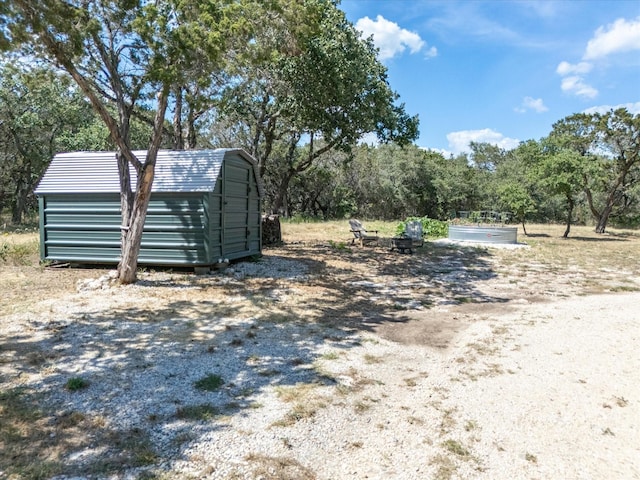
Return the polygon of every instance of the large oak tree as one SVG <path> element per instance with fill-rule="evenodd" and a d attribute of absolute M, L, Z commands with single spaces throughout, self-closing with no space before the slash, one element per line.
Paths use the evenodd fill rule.
<path fill-rule="evenodd" d="M 598 113 L 588 114 L 574 114 L 555 123 L 550 138 L 554 143 L 570 149 L 581 157 L 582 163 L 582 185 L 591 212 L 596 222 L 595 232 L 604 234 L 610 218 L 615 209 L 626 205 L 625 200 L 632 188 L 640 182 L 640 114 L 632 115 L 624 107 L 602 114 Z"/>
<path fill-rule="evenodd" d="M 193 68 L 204 54 L 209 66 L 220 56 L 226 35 L 220 31 L 229 26 L 225 12 L 235 2 L 213 1 L 209 2 L 161 0 L 150 2 L 139 0 L 13 0 L 5 9 L 0 44 L 5 49 L 20 49 L 23 55 L 46 59 L 71 76 L 107 127 L 117 151 L 116 156 L 120 177 L 122 221 L 122 254 L 118 269 L 119 279 L 123 284 L 136 281 L 137 260 L 154 176 L 157 153 L 162 141 L 166 111 L 172 87 L 181 85 L 186 72 L 207 73 L 201 69 Z M 131 118 L 139 109 L 154 112 L 152 133 L 148 142 L 146 158 L 139 158 L 133 153 L 130 136 Z M 135 171 L 137 180 L 135 188 L 131 188 L 131 168 Z"/>
<path fill-rule="evenodd" d="M 235 139 L 246 138 L 246 147 L 258 160 L 262 177 L 278 170 L 278 179 L 270 179 L 273 186 L 272 211 L 278 211 L 286 207 L 286 193 L 293 178 L 311 167 L 318 158 L 331 150 L 349 151 L 364 134 L 373 133 L 383 142 L 395 142 L 401 145 L 409 144 L 418 134 L 418 118 L 407 115 L 403 105 L 396 104 L 398 97 L 391 89 L 387 80 L 386 69 L 377 58 L 377 52 L 370 39 L 364 39 L 337 7 L 337 2 L 328 0 L 308 0 L 300 1 L 282 0 L 276 9 L 267 10 L 258 1 L 246 19 L 252 24 L 253 40 L 239 53 L 234 51 L 235 69 L 230 72 L 234 79 L 225 92 L 218 112 L 221 123 L 225 123 Z"/>

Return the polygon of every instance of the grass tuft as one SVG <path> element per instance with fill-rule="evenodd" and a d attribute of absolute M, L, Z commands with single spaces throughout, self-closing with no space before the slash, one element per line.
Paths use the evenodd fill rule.
<path fill-rule="evenodd" d="M 80 377 L 73 377 L 68 380 L 65 385 L 66 389 L 72 392 L 78 391 L 87 388 L 91 383 Z"/>
<path fill-rule="evenodd" d="M 212 405 L 207 403 L 208 404 L 190 405 L 178 408 L 176 412 L 176 418 L 184 420 L 199 421 L 208 421 L 212 420 L 219 415 L 219 411 Z"/>
<path fill-rule="evenodd" d="M 195 388 L 206 391 L 215 391 L 219 389 L 224 383 L 224 381 L 220 375 L 214 374 L 210 374 L 198 380 L 194 384 Z"/>

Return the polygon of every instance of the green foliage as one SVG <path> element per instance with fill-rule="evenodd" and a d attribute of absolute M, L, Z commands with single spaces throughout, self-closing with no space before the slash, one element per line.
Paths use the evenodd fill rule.
<path fill-rule="evenodd" d="M 329 243 L 330 246 L 333 250 L 341 252 L 350 252 L 351 250 L 349 246 L 346 242 L 337 242 L 330 240 Z"/>
<path fill-rule="evenodd" d="M 536 212 L 536 208 L 535 203 L 532 197 L 527 191 L 523 184 L 515 183 L 509 183 L 499 186 L 498 195 L 500 202 L 508 211 L 512 212 L 518 221 L 523 222 L 526 216 Z"/>
<path fill-rule="evenodd" d="M 216 374 L 210 374 L 198 380 L 194 384 L 195 388 L 200 390 L 211 391 L 215 391 L 219 389 L 224 383 L 222 377 Z"/>
<path fill-rule="evenodd" d="M 448 158 L 410 144 L 418 136 L 418 118 L 408 114 L 388 82 L 386 67 L 378 60 L 375 46 L 355 29 L 334 1 L 319 0 L 258 2 L 254 0 L 205 2 L 164 0 L 142 3 L 99 0 L 86 3 L 16 0 L 0 6 L 4 28 L 0 33 L 0 49 L 11 52 L 0 71 L 0 210 L 10 208 L 15 223 L 36 207 L 32 191 L 53 154 L 62 150 L 149 149 L 158 147 L 193 148 L 197 145 L 246 148 L 257 160 L 266 191 L 265 208 L 300 220 L 359 217 L 392 220 L 413 217 L 447 220 L 460 211 L 512 211 L 519 221 L 556 221 L 573 216 L 582 223 L 594 218 L 602 232 L 609 219 L 621 225 L 636 226 L 640 219 L 640 118 L 623 108 L 604 113 L 571 115 L 555 123 L 548 139 L 527 140 L 511 151 L 486 143 L 471 143 L 471 153 Z M 358 144 L 365 134 L 374 134 L 381 143 L 375 146 Z M 125 164 L 139 170 L 143 159 L 128 157 Z M 167 101 L 172 106 L 173 126 L 164 120 Z M 74 72 L 74 83 L 59 71 Z M 16 62 L 24 54 L 37 61 Z M 124 191 L 132 204 L 135 192 Z M 60 71 L 43 66 L 56 63 Z M 0 254 L 7 258 L 7 245 Z"/>
<path fill-rule="evenodd" d="M 448 223 L 443 221 L 426 217 L 407 217 L 404 221 L 399 223 L 396 229 L 396 234 L 399 235 L 405 232 L 407 222 L 419 221 L 422 224 L 423 232 L 426 237 L 437 239 L 438 238 L 445 238 L 448 234 Z"/>
<path fill-rule="evenodd" d="M 72 377 L 66 382 L 65 387 L 68 390 L 72 392 L 78 391 L 84 389 L 88 387 L 90 383 L 86 380 L 81 377 Z"/>
<path fill-rule="evenodd" d="M 365 133 L 374 133 L 382 141 L 408 145 L 418 135 L 418 118 L 407 115 L 403 105 L 397 105 L 397 94 L 391 90 L 384 65 L 377 58 L 377 52 L 372 42 L 364 39 L 333 1 L 310 0 L 303 2 L 281 2 L 253 4 L 247 16 L 254 20 L 251 44 L 243 46 L 244 51 L 235 61 L 231 71 L 237 80 L 224 89 L 218 113 L 226 127 L 213 133 L 213 143 L 222 144 L 229 133 L 242 132 L 236 139 L 257 158 L 267 189 L 267 208 L 272 211 L 289 210 L 289 188 L 302 173 L 309 171 L 322 158 L 334 152 L 349 152 Z M 325 170 L 318 168 L 308 174 L 317 181 L 308 181 L 314 190 L 305 207 L 317 217 L 320 213 L 314 198 L 322 194 L 318 187 L 327 187 L 330 180 Z M 353 212 L 352 202 L 346 200 L 340 207 L 342 216 Z"/>
<path fill-rule="evenodd" d="M 39 241 L 35 240 L 27 242 L 22 242 L 18 243 L 0 240 L 0 261 L 17 265 L 29 265 L 39 253 Z"/>

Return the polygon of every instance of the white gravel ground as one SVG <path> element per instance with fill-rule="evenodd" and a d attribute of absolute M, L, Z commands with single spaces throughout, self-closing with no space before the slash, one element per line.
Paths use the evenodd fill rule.
<path fill-rule="evenodd" d="M 371 331 L 347 331 L 300 323 L 267 323 L 233 315 L 208 323 L 192 323 L 180 317 L 157 321 L 114 320 L 107 313 L 146 288 L 144 281 L 135 286 L 82 291 L 60 302 L 52 300 L 48 313 L 22 313 L 3 319 L 5 338 L 24 338 L 49 344 L 58 354 L 54 369 L 16 376 L 26 386 L 37 386 L 60 415 L 73 410 L 104 418 L 113 430 L 142 429 L 164 462 L 153 470 L 170 478 L 243 479 L 492 479 L 640 479 L 640 293 L 628 293 L 576 297 L 535 304 L 522 303 L 481 317 L 457 334 L 447 349 L 394 343 Z M 213 404 L 221 411 L 213 420 L 193 421 L 176 414 L 186 406 Z M 211 371 L 226 379 L 222 389 L 210 393 L 189 387 Z M 103 451 L 104 445 L 70 452 L 66 460 L 81 467 Z M 91 388 L 72 394 L 59 387 L 65 379 L 75 375 L 88 376 Z M 415 313 L 426 321 L 436 319 L 453 306 L 443 305 Z M 108 473 L 103 478 L 138 478 L 145 467 Z M 11 378 L 13 365 L 1 362 L 3 379 Z M 235 281 L 231 276 L 220 278 L 220 282 Z"/>

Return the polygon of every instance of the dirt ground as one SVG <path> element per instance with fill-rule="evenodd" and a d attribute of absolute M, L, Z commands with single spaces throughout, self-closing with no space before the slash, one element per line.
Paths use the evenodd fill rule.
<path fill-rule="evenodd" d="M 306 266 L 310 281 L 296 287 L 296 295 L 290 298 L 292 311 L 307 312 L 307 317 L 326 322 L 360 319 L 365 311 L 368 320 L 361 327 L 370 328 L 395 341 L 425 344 L 442 348 L 466 325 L 471 316 L 479 317 L 505 311 L 517 304 L 543 302 L 560 298 L 610 292 L 639 291 L 637 278 L 640 267 L 640 233 L 632 231 L 616 231 L 605 236 L 594 235 L 589 227 L 575 227 L 569 240 L 560 238 L 562 226 L 529 226 L 529 236 L 519 235 L 521 248 L 470 247 L 429 241 L 410 255 L 389 250 L 389 239 L 382 237 L 378 246 L 361 248 L 352 245 L 339 222 L 333 222 L 324 227 L 320 224 L 295 224 L 283 226 L 284 246 L 264 248 L 264 257 L 298 262 Z M 5 315 L 35 307 L 40 302 L 76 292 L 78 280 L 101 277 L 110 267 L 37 266 L 37 258 L 29 258 L 22 265 L 0 264 L 1 314 Z M 244 290 L 257 291 L 273 288 L 273 278 L 244 278 Z M 189 270 L 162 270 L 181 282 L 197 284 L 204 282 Z M 438 321 L 422 322 L 425 312 L 439 310 Z M 142 267 L 141 278 L 153 278 L 154 271 Z M 287 274 L 276 281 L 286 289 Z"/>
<path fill-rule="evenodd" d="M 203 478 L 482 478 L 514 478 L 496 473 L 501 449 L 489 452 L 490 436 L 480 439 L 480 420 L 459 421 L 460 436 L 475 430 L 475 454 L 464 455 L 450 436 L 455 429 L 449 426 L 452 408 L 463 409 L 453 398 L 464 399 L 472 389 L 490 388 L 478 380 L 495 375 L 508 381 L 507 366 L 479 361 L 505 349 L 527 321 L 543 326 L 556 305 L 568 319 L 589 316 L 579 308 L 596 311 L 600 295 L 634 296 L 640 291 L 640 232 L 618 230 L 599 237 L 586 227 L 574 227 L 571 238 L 561 239 L 561 226 L 530 226 L 516 249 L 428 242 L 410 255 L 389 250 L 389 232 L 374 247 L 352 246 L 345 225 L 338 223 L 285 225 L 283 246 L 265 248 L 263 259 L 253 264 L 234 264 L 226 271 L 198 277 L 188 270 L 141 270 L 138 284 L 126 287 L 96 281 L 110 269 L 37 265 L 37 259 L 0 263 L 0 409 L 10 421 L 0 428 L 0 447 L 12 442 L 17 449 L 0 456 L 0 478 L 55 478 L 55 474 L 31 474 L 29 456 L 45 457 L 54 464 L 50 471 L 68 475 L 82 471 L 96 472 L 92 478 L 125 478 L 126 467 L 139 468 L 139 464 L 125 457 L 122 470 L 83 463 L 70 472 L 67 465 L 70 453 L 107 440 L 104 425 L 88 425 L 91 441 L 83 437 L 70 442 L 53 420 L 58 392 L 50 395 L 51 406 L 41 405 L 39 421 L 27 428 L 20 409 L 11 410 L 10 393 L 25 388 L 34 394 L 64 389 L 63 380 L 87 367 L 88 345 L 96 344 L 96 358 L 117 357 L 119 369 L 150 369 L 154 361 L 127 357 L 126 351 L 153 352 L 164 345 L 189 351 L 195 345 L 222 357 L 247 348 L 246 366 L 263 365 L 254 372 L 264 396 L 274 384 L 297 385 L 298 365 L 308 363 L 320 378 L 332 377 L 337 391 L 344 391 L 343 378 L 347 378 L 349 400 L 332 401 L 320 410 L 337 418 L 344 414 L 343 402 L 382 416 L 389 415 L 391 399 L 399 405 L 423 389 L 436 418 L 424 410 L 409 417 L 416 420 L 395 435 L 406 435 L 433 427 L 433 436 L 441 435 L 442 443 L 429 441 L 429 476 L 403 474 L 402 465 L 408 461 L 389 453 L 388 470 L 358 470 L 357 461 L 366 462 L 390 446 L 365 447 L 371 441 L 370 425 L 349 420 L 352 431 L 362 430 L 362 438 L 353 440 L 359 455 L 352 453 L 354 474 L 347 475 L 336 466 L 320 466 L 324 448 L 336 439 L 319 441 L 318 450 L 305 450 L 290 439 L 312 435 L 305 428 L 322 431 L 332 420 L 319 414 L 288 427 L 278 446 L 297 464 L 305 464 L 309 475 L 287 476 L 286 470 L 272 476 L 211 472 Z M 264 330 L 271 332 L 270 345 L 295 340 L 296 351 L 281 354 L 291 366 L 269 365 L 266 359 L 278 357 L 272 352 L 250 353 L 246 343 Z M 200 444 L 190 436 L 182 440 L 192 453 L 183 477 L 174 469 L 167 479 L 198 477 L 197 462 L 212 463 L 204 451 L 217 451 L 210 443 Z M 379 348 L 358 358 L 356 363 L 345 363 L 343 354 L 323 353 L 329 346 L 352 342 L 354 337 L 372 343 L 352 349 Z M 425 358 L 448 378 L 462 378 L 470 383 L 423 377 L 411 365 Z M 563 470 L 548 464 L 521 478 L 552 478 Z M 377 385 L 390 384 L 400 371 L 405 378 L 399 391 L 377 393 Z M 235 425 L 229 445 L 247 436 L 248 427 Z M 620 394 L 608 403 L 632 402 L 635 410 L 639 400 Z M 243 459 L 249 463 L 264 463 L 264 457 L 249 451 Z M 270 406 L 254 413 L 254 423 L 271 416 Z M 69 411 L 88 416 L 96 407 L 77 406 Z M 114 336 L 122 324 L 131 329 L 132 338 Z M 105 384 L 112 381 L 109 367 L 97 373 Z M 299 347 L 307 334 L 315 350 Z M 243 422 L 240 412 L 229 415 L 231 424 Z M 534 453 L 523 453 L 529 466 L 536 463 Z M 378 365 L 384 351 L 395 360 Z M 40 443 L 43 437 L 67 440 Z M 492 424 L 481 424 L 484 432 L 492 431 Z M 268 442 L 255 450 L 276 448 Z M 622 332 L 625 319 L 621 317 L 617 331 Z M 363 381 L 368 371 L 376 380 Z M 330 360 L 330 365 L 320 368 L 317 363 Z M 116 425 L 116 419 L 106 419 L 103 423 Z M 158 429 L 157 419 L 148 428 Z M 513 351 L 527 347 L 513 344 Z M 14 428 L 24 433 L 16 438 Z M 480 403 L 478 412 L 489 407 Z M 97 393 L 92 402 L 102 401 Z"/>

